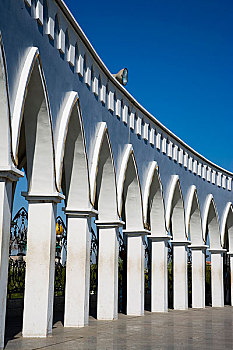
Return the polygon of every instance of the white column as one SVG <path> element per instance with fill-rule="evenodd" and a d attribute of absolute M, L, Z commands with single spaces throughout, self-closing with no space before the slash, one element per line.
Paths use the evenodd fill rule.
<path fill-rule="evenodd" d="M 228 254 L 230 255 L 230 265 L 231 281 L 231 306 L 233 306 L 233 252 L 229 252 Z"/>
<path fill-rule="evenodd" d="M 188 285 L 187 262 L 187 245 L 191 242 L 187 241 L 170 241 L 173 245 L 173 305 L 174 309 L 179 310 L 184 310 L 188 308 Z"/>
<path fill-rule="evenodd" d="M 211 254 L 211 285 L 212 303 L 212 307 L 223 307 L 224 305 L 224 291 L 223 270 L 223 253 L 227 250 L 223 249 L 209 249 L 209 250 Z"/>
<path fill-rule="evenodd" d="M 23 194 L 29 203 L 28 208 L 28 222 L 27 245 L 26 268 L 24 305 L 23 324 L 23 337 L 45 337 L 52 332 L 53 310 L 54 286 L 55 254 L 56 232 L 56 221 L 57 203 L 64 197 L 58 193 L 54 196 Z"/>
<path fill-rule="evenodd" d="M 10 235 L 11 213 L 12 191 L 12 181 L 17 181 L 20 176 L 24 174 L 16 169 L 15 170 L 11 169 L 11 171 L 4 171 L 0 170 L 0 306 L 0 349 L 3 349 L 4 345 L 5 323 L 6 308 L 7 294 L 8 270 L 9 258 L 9 239 Z"/>
<path fill-rule="evenodd" d="M 139 316 L 144 315 L 144 280 L 145 258 L 144 238 L 145 232 L 140 232 L 124 230 L 123 231 L 127 236 L 127 309 L 127 315 Z"/>
<path fill-rule="evenodd" d="M 118 318 L 118 268 L 119 246 L 118 242 L 119 226 L 122 226 L 123 223 L 119 221 L 115 222 L 104 222 L 96 219 L 96 224 L 98 228 L 98 244 L 99 242 L 98 251 L 98 279 L 97 302 L 97 319 L 102 320 L 112 320 Z"/>
<path fill-rule="evenodd" d="M 151 236 L 147 238 L 151 240 L 151 312 L 168 312 L 168 278 L 167 261 L 168 249 L 167 242 L 170 238 L 169 236 L 155 237 Z"/>
<path fill-rule="evenodd" d="M 190 246 L 192 253 L 192 308 L 205 308 L 205 254 L 205 249 L 208 247 L 205 245 L 192 245 Z"/>
<path fill-rule="evenodd" d="M 66 273 L 65 302 L 64 327 L 82 327 L 88 324 L 89 314 L 89 301 L 90 279 L 90 259 L 91 237 L 91 216 L 95 215 L 96 211 L 92 209 L 91 210 L 75 211 L 66 209 L 65 211 L 67 218 L 67 250 Z"/>

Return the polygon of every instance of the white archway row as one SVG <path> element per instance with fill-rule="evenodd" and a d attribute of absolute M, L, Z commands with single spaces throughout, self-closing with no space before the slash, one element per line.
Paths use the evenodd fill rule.
<path fill-rule="evenodd" d="M 189 230 L 193 248 L 204 243 L 209 229 L 212 254 L 216 257 L 213 272 L 221 270 L 222 249 L 218 216 L 212 194 L 207 197 L 202 222 L 200 212 L 199 203 L 195 186 L 190 187 L 188 204 L 185 210 L 180 180 L 176 174 L 171 177 L 166 210 L 164 206 L 164 194 L 158 166 L 154 160 L 149 166 L 144 188 L 142 189 L 138 172 L 136 159 L 132 145 L 126 145 L 121 164 L 117 182 L 114 159 L 106 123 L 100 123 L 96 133 L 93 156 L 89 168 L 81 110 L 78 93 L 74 91 L 67 93 L 62 105 L 55 131 L 53 136 L 51 114 L 46 83 L 37 47 L 31 48 L 26 58 L 19 83 L 11 120 L 8 100 L 6 66 L 3 47 L 1 42 L 1 81 L 1 112 L 0 116 L 6 131 L 1 139 L 1 149 L 7 149 L 5 164 L 9 169 L 3 167 L 0 171 L 2 182 L 1 194 L 2 204 L 6 205 L 8 180 L 14 180 L 21 175 L 20 171 L 13 168 L 13 160 L 20 167 L 25 167 L 28 180 L 28 191 L 25 195 L 29 202 L 28 254 L 25 299 L 24 322 L 23 336 L 45 336 L 52 331 L 52 312 L 56 203 L 62 199 L 60 192 L 62 188 L 66 198 L 66 213 L 68 220 L 68 245 L 65 325 L 79 327 L 88 323 L 90 231 L 90 216 L 98 216 L 97 224 L 100 238 L 99 243 L 98 319 L 112 319 L 117 317 L 118 249 L 117 237 L 119 228 L 123 223 L 119 220 L 123 216 L 128 243 L 127 292 L 127 313 L 133 315 L 142 315 L 144 311 L 144 236 L 150 233 L 145 227 L 148 223 L 151 229 L 152 251 L 154 267 L 152 294 L 152 311 L 167 311 L 167 241 L 171 232 L 174 255 L 174 309 L 187 309 L 187 249 Z M 231 230 L 231 215 L 232 207 L 230 203 L 225 212 L 221 231 L 223 238 L 226 226 Z M 39 266 L 35 255 L 35 247 L 45 255 L 45 263 L 43 267 Z M 4 215 L 4 220 L 8 220 L 8 227 L 2 219 L 2 231 L 9 227 L 11 204 L 7 203 L 7 211 Z M 43 237 L 38 234 L 37 220 L 39 211 L 43 219 Z M 7 255 L 0 257 L 5 261 L 3 278 L 6 287 Z M 213 292 L 216 300 L 214 305 L 223 305 L 219 301 L 217 292 Z M 212 286 L 223 285 L 213 277 Z M 163 261 L 163 268 L 158 275 L 158 264 Z M 3 287 L 0 295 L 4 300 L 6 291 Z M 34 297 L 39 291 L 40 296 L 36 303 Z M 37 318 L 37 327 L 33 326 L 34 322 L 35 314 Z M 1 323 L 5 316 L 4 311 L 1 315 Z M 157 281 L 162 281 L 160 290 Z M 112 263 L 109 270 L 109 258 Z"/>
<path fill-rule="evenodd" d="M 188 199 L 186 209 L 186 231 L 188 234 L 191 242 L 192 266 L 192 308 L 205 308 L 205 282 L 206 258 L 205 253 L 207 246 L 203 240 L 202 225 L 202 221 L 200 209 L 198 196 L 196 186 L 192 185 L 189 190 Z"/>

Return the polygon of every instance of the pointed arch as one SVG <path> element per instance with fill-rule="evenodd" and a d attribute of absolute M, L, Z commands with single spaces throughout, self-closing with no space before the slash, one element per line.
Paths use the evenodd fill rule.
<path fill-rule="evenodd" d="M 39 55 L 37 48 L 31 48 L 25 62 L 21 75 L 16 95 L 12 120 L 12 131 L 14 143 L 13 149 L 16 160 L 20 167 L 25 167 L 25 171 L 28 179 L 28 192 L 35 194 L 39 194 L 44 193 L 53 194 L 57 192 L 55 177 L 55 163 L 53 137 L 52 125 L 52 121 L 46 84 Z"/>
<path fill-rule="evenodd" d="M 203 216 L 203 239 L 206 243 L 207 237 L 208 232 L 209 230 L 209 235 L 210 249 L 220 249 L 223 247 L 221 246 L 220 231 L 219 218 L 214 199 L 212 194 L 209 194 L 206 199 L 204 207 Z"/>
<path fill-rule="evenodd" d="M 107 126 L 105 122 L 101 122 L 98 128 L 96 136 L 93 155 L 92 159 L 90 175 L 91 197 L 92 202 L 96 209 L 98 209 L 98 217 L 100 221 L 105 220 L 109 221 L 110 220 L 114 221 L 119 219 L 119 216 L 117 204 L 117 199 L 116 176 L 114 160 L 108 131 Z"/>
<path fill-rule="evenodd" d="M 186 216 L 185 214 L 186 222 L 186 231 L 188 235 L 190 231 L 190 236 L 192 244 L 195 245 L 202 245 L 204 244 L 203 240 L 202 225 L 202 221 L 200 211 L 199 201 L 198 199 L 196 186 L 193 184 L 190 188 L 188 196 L 188 201 L 186 209 Z"/>
<path fill-rule="evenodd" d="M 10 111 L 9 96 L 8 87 L 7 72 L 7 68 L 4 49 L 2 37 L 0 31 L 0 126 L 1 124 L 0 131 L 0 162 L 1 166 L 9 166 L 11 163 L 11 120 Z"/>
<path fill-rule="evenodd" d="M 27 87 L 36 61 L 39 56 L 39 51 L 37 47 L 32 47 L 29 51 L 26 58 L 25 62 L 23 66 L 19 81 L 15 100 L 13 109 L 12 122 L 12 148 L 13 154 L 16 164 L 18 164 L 18 160 L 17 157 L 19 142 L 20 130 L 23 116 L 23 112 L 27 91 Z"/>
<path fill-rule="evenodd" d="M 122 212 L 123 203 L 124 201 L 124 205 L 126 224 L 126 230 L 144 230 L 143 209 L 143 205 L 142 194 L 139 176 L 135 157 L 131 143 L 126 146 L 126 148 L 123 157 L 119 175 L 118 180 L 118 206 L 121 216 Z"/>
<path fill-rule="evenodd" d="M 159 170 L 157 162 L 153 161 L 150 166 L 149 169 L 145 185 L 144 193 L 143 198 L 143 202 L 144 222 L 146 223 L 148 222 L 147 217 L 149 217 L 151 230 L 151 236 L 164 236 L 167 234 L 165 220 L 165 213 L 163 195 L 163 189 L 161 181 L 159 174 Z"/>
<path fill-rule="evenodd" d="M 228 237 L 229 250 L 230 254 L 231 253 L 233 252 L 233 206 L 231 202 L 228 202 L 225 208 L 223 215 L 221 226 L 221 241 L 223 248 Z M 228 236 L 227 238 L 226 236 L 227 234 Z"/>
<path fill-rule="evenodd" d="M 183 241 L 187 239 L 187 237 L 185 227 L 185 216 L 183 196 L 178 175 L 173 175 L 171 181 L 169 190 L 167 206 L 166 215 L 166 223 L 168 232 L 171 228 L 173 239 L 174 240 Z"/>
<path fill-rule="evenodd" d="M 63 187 L 63 191 L 65 194 L 67 202 L 67 207 L 69 210 L 76 209 L 88 209 L 90 206 L 90 189 L 87 154 L 84 130 L 80 104 L 79 103 L 79 97 L 77 92 L 71 90 L 67 95 L 61 108 L 60 114 L 58 118 L 57 125 L 55 132 L 56 165 L 56 177 L 59 190 Z"/>

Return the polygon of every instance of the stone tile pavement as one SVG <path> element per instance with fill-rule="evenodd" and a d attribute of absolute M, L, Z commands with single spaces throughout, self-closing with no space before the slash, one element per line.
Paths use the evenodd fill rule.
<path fill-rule="evenodd" d="M 179 311 L 169 310 L 167 314 L 145 312 L 145 316 L 141 317 L 130 317 L 119 313 L 119 319 L 114 321 L 98 321 L 91 317 L 89 326 L 80 329 L 68 328 L 64 328 L 61 321 L 55 322 L 52 336 L 41 339 L 32 338 L 30 339 L 22 338 L 21 333 L 17 333 L 18 324 L 11 321 L 7 326 L 7 339 L 5 349 L 10 350 L 16 349 L 31 350 L 43 349 L 54 350 L 69 350 L 73 349 L 78 350 L 124 350 L 129 349 L 135 350 L 168 349 L 233 349 L 233 307 L 227 306 L 223 308 L 213 308 L 209 307 L 203 310 L 191 309 L 184 311 Z"/>

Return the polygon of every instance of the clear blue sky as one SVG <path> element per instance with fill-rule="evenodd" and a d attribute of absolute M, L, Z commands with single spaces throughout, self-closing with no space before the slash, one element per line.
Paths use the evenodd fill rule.
<path fill-rule="evenodd" d="M 128 91 L 146 108 L 158 119 L 193 148 L 212 161 L 233 172 L 233 0 L 164 0 L 92 1 L 65 0 L 68 6 L 96 50 L 111 72 L 115 73 L 123 67 L 127 67 L 129 71 Z M 26 185 L 24 179 L 19 190 Z"/>
<path fill-rule="evenodd" d="M 162 0 L 90 1 L 65 0 L 68 6 L 101 58 L 113 74 L 126 65 L 129 71 L 129 82 L 127 86 L 128 91 L 146 108 L 158 119 L 196 150 L 212 161 L 233 172 L 233 0 Z"/>

